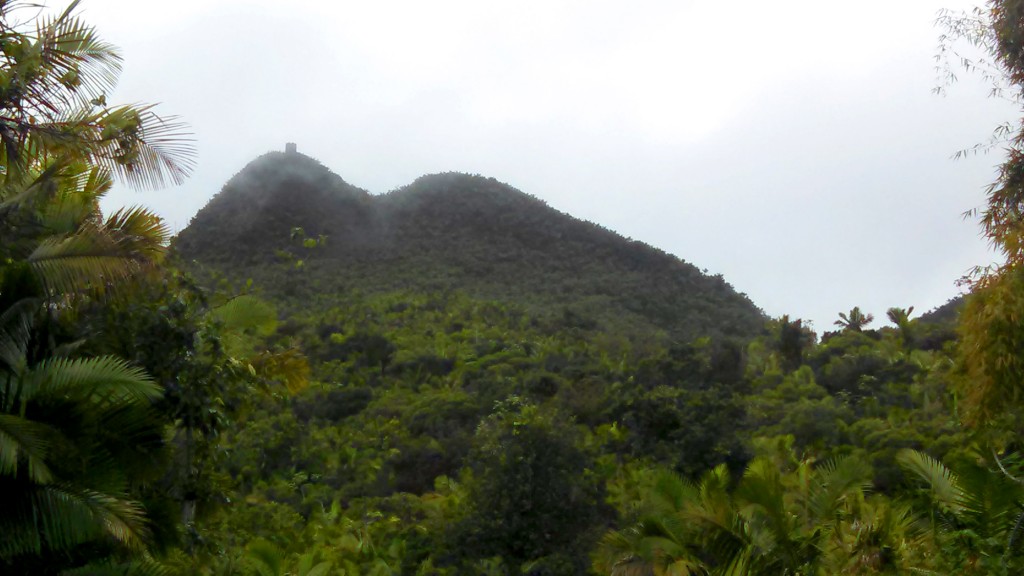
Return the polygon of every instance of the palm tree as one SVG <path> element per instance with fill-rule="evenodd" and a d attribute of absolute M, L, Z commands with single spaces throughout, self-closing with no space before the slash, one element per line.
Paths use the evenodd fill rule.
<path fill-rule="evenodd" d="M 861 332 L 864 327 L 871 323 L 874 319 L 873 314 L 863 314 L 859 307 L 854 307 L 848 314 L 840 312 L 839 315 L 840 319 L 834 322 L 834 324 L 841 327 L 845 330 L 849 330 L 857 332 Z"/>
<path fill-rule="evenodd" d="M 0 534 L 0 571 L 37 571 L 74 560 L 72 551 L 85 542 L 139 549 L 146 544 L 149 531 L 141 505 L 129 496 L 134 483 L 148 480 L 163 448 L 162 421 L 155 417 L 150 405 L 162 392 L 143 372 L 114 357 L 74 358 L 75 344 L 62 342 L 62 323 L 72 321 L 77 301 L 95 298 L 162 255 L 168 234 L 159 218 L 144 209 L 123 209 L 104 220 L 97 205 L 116 175 L 136 188 L 180 181 L 191 170 L 193 153 L 178 124 L 161 120 L 149 106 L 107 107 L 105 94 L 114 86 L 120 69 L 120 55 L 74 15 L 75 1 L 59 16 L 20 22 L 16 12 L 30 4 L 0 0 L 0 77 L 0 203 Z"/>
<path fill-rule="evenodd" d="M 121 57 L 115 48 L 98 37 L 97 32 L 74 15 L 79 0 L 73 1 L 59 16 L 23 21 L 18 12 L 33 5 L 13 0 L 0 0 L 0 38 L 6 48 L 0 56 L 0 68 L 7 80 L 0 93 L 0 162 L 6 169 L 2 179 L 5 188 L 24 188 L 41 172 L 81 163 L 118 175 L 126 182 L 137 187 L 159 187 L 168 182 L 179 183 L 187 176 L 193 165 L 194 150 L 185 136 L 182 123 L 165 120 L 156 115 L 152 106 L 107 106 L 106 96 L 116 85 L 121 69 Z"/>
<path fill-rule="evenodd" d="M 87 282 L 98 288 L 132 271 L 139 260 L 151 259 L 166 241 L 167 233 L 153 214 L 139 208 L 122 211 L 104 221 L 99 214 L 98 201 L 110 189 L 113 173 L 135 187 L 156 187 L 168 181 L 178 183 L 192 170 L 194 151 L 178 123 L 159 118 L 150 106 L 109 108 L 104 96 L 115 84 L 120 71 L 120 57 L 113 47 L 99 39 L 94 29 L 73 15 L 77 0 L 58 16 L 18 25 L 15 13 L 26 5 L 9 0 L 0 0 L 0 38 L 6 48 L 0 56 L 0 73 L 9 80 L 0 91 L 0 261 L 29 265 L 51 295 L 81 289 Z"/>
<path fill-rule="evenodd" d="M 61 325 L 73 316 L 76 301 L 97 296 L 160 255 L 168 233 L 157 217 L 138 209 L 124 210 L 102 220 L 95 203 L 103 185 L 96 169 L 78 172 L 68 170 L 40 175 L 31 187 L 50 192 L 43 199 L 24 194 L 1 205 L 13 217 L 0 227 L 5 259 L 0 264 L 0 518 L 0 532 L 6 534 L 0 546 L 0 565 L 12 569 L 54 551 L 69 551 L 84 542 L 107 539 L 136 550 L 147 542 L 149 532 L 141 506 L 128 496 L 131 483 L 147 476 L 138 458 L 145 454 L 152 467 L 163 447 L 162 420 L 156 417 L 149 404 L 162 392 L 143 372 L 113 357 L 73 358 L 74 345 L 59 345 Z"/>
<path fill-rule="evenodd" d="M 910 344 L 912 340 L 911 324 L 910 317 L 914 310 L 913 306 L 906 308 L 892 307 L 887 310 L 887 317 L 897 328 L 905 344 Z"/>

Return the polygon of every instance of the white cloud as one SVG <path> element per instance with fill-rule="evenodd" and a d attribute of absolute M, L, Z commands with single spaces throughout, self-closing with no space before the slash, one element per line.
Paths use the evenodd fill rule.
<path fill-rule="evenodd" d="M 412 2 L 185 0 L 168 5 L 124 0 L 85 0 L 82 14 L 126 55 L 125 79 L 114 100 L 163 102 L 163 110 L 184 116 L 195 130 L 201 155 L 199 171 L 184 188 L 156 193 L 115 192 L 106 206 L 140 201 L 154 207 L 179 229 L 248 159 L 291 140 L 356 185 L 381 193 L 427 172 L 458 170 L 492 175 L 544 199 L 557 208 L 609 226 L 724 275 L 770 313 L 809 317 L 826 329 L 835 313 L 858 304 L 879 316 L 890 305 L 932 307 L 956 291 L 953 280 L 969 266 L 987 257 L 973 225 L 959 220 L 959 213 L 979 203 L 997 157 L 954 163 L 947 159 L 955 150 L 985 139 L 994 124 L 1015 110 L 984 98 L 985 87 L 967 79 L 946 100 L 932 96 L 936 10 L 969 6 L 969 2 L 866 0 L 855 4 L 805 0 L 713 2 L 637 1 Z"/>

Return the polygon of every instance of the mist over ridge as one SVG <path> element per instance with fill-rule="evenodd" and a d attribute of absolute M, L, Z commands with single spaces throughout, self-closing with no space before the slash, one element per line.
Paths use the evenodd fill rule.
<path fill-rule="evenodd" d="M 547 314 L 578 316 L 582 324 L 595 327 L 622 327 L 633 333 L 654 332 L 685 340 L 701 336 L 749 337 L 762 328 L 763 315 L 746 296 L 736 292 L 722 277 L 704 275 L 697 267 L 665 252 L 550 208 L 544 201 L 491 178 L 452 172 L 426 175 L 403 187 L 376 196 L 349 183 L 313 158 L 293 151 L 267 153 L 249 163 L 225 185 L 177 237 L 175 247 L 185 259 L 216 269 L 237 282 L 250 278 L 276 297 L 309 305 L 327 294 L 350 290 L 372 293 L 396 291 L 456 291 L 480 298 L 514 302 Z"/>

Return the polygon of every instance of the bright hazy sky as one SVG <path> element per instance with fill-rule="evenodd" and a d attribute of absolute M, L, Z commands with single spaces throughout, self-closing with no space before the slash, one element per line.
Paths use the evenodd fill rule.
<path fill-rule="evenodd" d="M 197 138 L 200 165 L 186 185 L 156 192 L 114 191 L 105 203 L 106 210 L 128 203 L 150 206 L 179 230 L 248 160 L 291 141 L 356 186 L 381 194 L 427 173 L 458 171 L 493 176 L 560 209 L 662 249 L 726 279 L 768 313 L 811 319 L 819 333 L 855 304 L 881 320 L 890 305 L 929 310 L 958 293 L 955 281 L 972 266 L 992 260 L 974 222 L 962 220 L 962 212 L 980 205 L 1001 153 L 952 161 L 954 152 L 986 140 L 997 123 L 1015 118 L 1013 105 L 986 97 L 988 86 L 964 74 L 946 97 L 934 96 L 937 10 L 970 8 L 960 0 L 762 1 L 375 1 L 192 1 L 84 0 L 80 13 L 126 56 L 124 76 L 111 102 L 160 102 L 160 112 L 183 117 Z"/>

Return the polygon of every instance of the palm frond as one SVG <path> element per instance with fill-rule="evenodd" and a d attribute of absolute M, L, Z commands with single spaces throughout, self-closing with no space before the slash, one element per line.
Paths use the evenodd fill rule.
<path fill-rule="evenodd" d="M 0 561 L 25 554 L 41 554 L 44 550 L 55 551 L 68 550 L 77 545 L 105 534 L 127 548 L 139 549 L 150 537 L 140 506 L 120 496 L 63 484 L 37 485 L 25 499 L 8 505 L 0 517 L 0 531 L 5 535 L 0 540 Z"/>
<path fill-rule="evenodd" d="M 644 538 L 654 538 L 667 541 L 679 542 L 684 540 L 690 527 L 689 522 L 678 510 L 664 510 L 642 519 L 637 524 L 638 531 Z"/>
<path fill-rule="evenodd" d="M 26 462 L 28 478 L 33 482 L 40 484 L 48 483 L 54 478 L 47 463 L 50 445 L 48 438 L 53 432 L 49 426 L 11 414 L 0 414 L 0 476 L 16 477 L 21 459 Z"/>
<path fill-rule="evenodd" d="M 910 571 L 915 563 L 922 563 L 921 559 L 937 553 L 932 544 L 929 531 L 908 503 L 889 501 L 883 498 L 865 501 L 859 508 L 857 514 L 842 525 L 842 529 L 835 531 L 825 547 L 825 573 L 842 573 L 850 571 L 857 573 L 890 573 L 895 570 L 904 573 Z"/>
<path fill-rule="evenodd" d="M 158 464 L 165 462 L 170 455 L 167 449 L 169 441 L 163 424 L 164 420 L 152 407 L 129 403 L 117 403 L 101 406 L 82 418 L 92 429 L 92 433 L 73 437 L 74 446 L 83 465 L 72 472 L 76 482 L 100 491 L 115 492 L 129 478 L 142 483 L 159 480 L 166 469 Z M 68 430 L 66 435 L 74 434 L 74 430 Z"/>
<path fill-rule="evenodd" d="M 824 521 L 834 516 L 844 499 L 851 495 L 861 495 L 870 488 L 872 471 L 870 466 L 860 458 L 848 457 L 837 460 L 829 461 L 819 465 L 815 469 L 807 503 L 811 518 L 816 521 Z"/>
<path fill-rule="evenodd" d="M 23 298 L 0 313 L 0 374 L 6 372 L 11 375 L 21 374 L 27 367 L 27 349 L 30 338 L 34 313 L 38 310 L 39 304 L 38 298 Z M 10 411 L 8 404 L 13 398 L 7 398 L 5 392 L 0 392 L 0 410 Z"/>
<path fill-rule="evenodd" d="M 56 191 L 51 196 L 51 201 L 46 204 L 40 212 L 39 225 L 51 235 L 65 235 L 74 233 L 86 222 L 93 218 L 98 211 L 97 198 L 83 191 L 93 173 L 99 171 L 80 163 L 73 163 L 57 175 Z"/>
<path fill-rule="evenodd" d="M 776 464 L 768 459 L 756 459 L 750 463 L 736 492 L 737 497 L 744 503 L 745 517 L 768 528 L 776 542 L 784 542 L 793 530 L 793 520 L 786 508 L 785 490 Z"/>
<path fill-rule="evenodd" d="M 44 18 L 39 21 L 36 34 L 41 57 L 54 71 L 56 80 L 68 91 L 81 94 L 88 99 L 95 98 L 111 91 L 115 86 L 121 71 L 121 57 L 114 46 L 101 40 L 92 26 L 86 24 L 73 14 L 79 2 L 75 0 L 56 18 Z"/>
<path fill-rule="evenodd" d="M 95 537 L 94 528 L 100 526 L 107 535 L 129 548 L 140 548 L 149 539 L 149 531 L 146 526 L 142 509 L 138 504 L 114 495 L 64 484 L 44 486 L 37 490 L 34 505 L 40 512 L 40 529 L 52 548 L 66 549 L 78 543 Z"/>
<path fill-rule="evenodd" d="M 174 117 L 160 117 L 153 110 L 153 105 L 138 106 L 122 106 L 106 110 L 95 122 L 105 128 L 96 141 L 96 153 L 91 157 L 95 162 L 109 169 L 129 185 L 135 188 L 160 188 L 169 183 L 180 184 L 191 174 L 195 166 L 195 150 L 188 126 Z"/>
<path fill-rule="evenodd" d="M 720 569 L 715 571 L 715 576 L 747 576 L 760 573 L 755 571 L 751 570 L 751 559 L 748 553 L 735 555 L 725 566 Z"/>
<path fill-rule="evenodd" d="M 101 357 L 81 359 L 56 358 L 47 360 L 33 368 L 29 377 L 32 386 L 26 387 L 25 400 L 55 395 L 76 398 L 92 402 L 101 401 L 108 403 L 147 403 L 160 397 L 163 391 L 142 369 L 135 367 L 116 357 Z"/>
<path fill-rule="evenodd" d="M 641 557 L 642 551 L 641 538 L 635 530 L 628 529 L 621 531 L 609 531 L 602 538 L 595 554 L 593 568 L 599 572 L 609 574 L 613 576 L 654 576 L 654 560 L 650 557 Z"/>
<path fill-rule="evenodd" d="M 246 549 L 246 558 L 256 571 L 262 576 L 279 576 L 283 573 L 284 557 L 284 552 L 274 544 L 265 540 L 260 539 L 249 543 Z"/>
<path fill-rule="evenodd" d="M 333 567 L 333 562 L 329 561 L 323 561 L 317 562 L 319 555 L 316 551 L 313 551 L 300 555 L 294 569 L 288 573 L 297 576 L 325 576 L 330 572 Z"/>
<path fill-rule="evenodd" d="M 106 284 L 123 279 L 135 272 L 144 264 L 155 260 L 163 254 L 170 233 L 158 216 L 142 208 L 123 209 L 116 212 L 101 225 L 82 224 L 83 215 L 91 213 L 93 199 L 84 199 L 88 204 L 71 206 L 75 213 L 69 216 L 80 223 L 71 235 L 44 237 L 26 259 L 50 294 L 69 294 L 88 288 L 102 291 Z M 92 171 L 87 174 L 90 181 L 103 178 Z"/>
<path fill-rule="evenodd" d="M 942 463 L 928 455 L 912 449 L 904 449 L 897 454 L 897 462 L 905 469 L 914 474 L 928 486 L 931 499 L 943 508 L 955 514 L 963 513 L 966 508 L 966 496 L 957 476 Z"/>
<path fill-rule="evenodd" d="M 126 256 L 120 246 L 108 235 L 98 229 L 87 227 L 73 235 L 64 237 L 51 237 L 43 239 L 27 258 L 28 263 L 50 294 L 71 294 L 88 288 L 102 290 L 107 283 L 125 278 L 138 269 L 138 262 Z"/>
<path fill-rule="evenodd" d="M 16 163 L 9 161 L 4 164 L 7 168 L 0 198 L 0 209 L 10 212 L 16 209 L 29 207 L 48 199 L 57 188 L 58 176 L 63 168 L 63 164 L 56 162 L 51 162 L 33 174 L 23 173 L 16 169 Z"/>
<path fill-rule="evenodd" d="M 683 508 L 684 503 L 694 501 L 697 497 L 697 487 L 691 482 L 670 471 L 659 471 L 655 476 L 653 489 L 646 499 L 647 503 L 656 508 L 666 510 L 679 510 Z"/>
<path fill-rule="evenodd" d="M 133 207 L 118 210 L 108 217 L 103 226 L 104 230 L 111 235 L 124 255 L 135 260 L 142 260 L 153 261 L 162 256 L 170 236 L 170 231 L 160 217 L 154 213 L 142 207 Z"/>
<path fill-rule="evenodd" d="M 81 195 L 93 199 L 97 202 L 103 198 L 109 191 L 112 187 L 113 181 L 109 171 L 99 166 L 92 166 L 87 180 L 81 183 L 79 189 Z"/>

